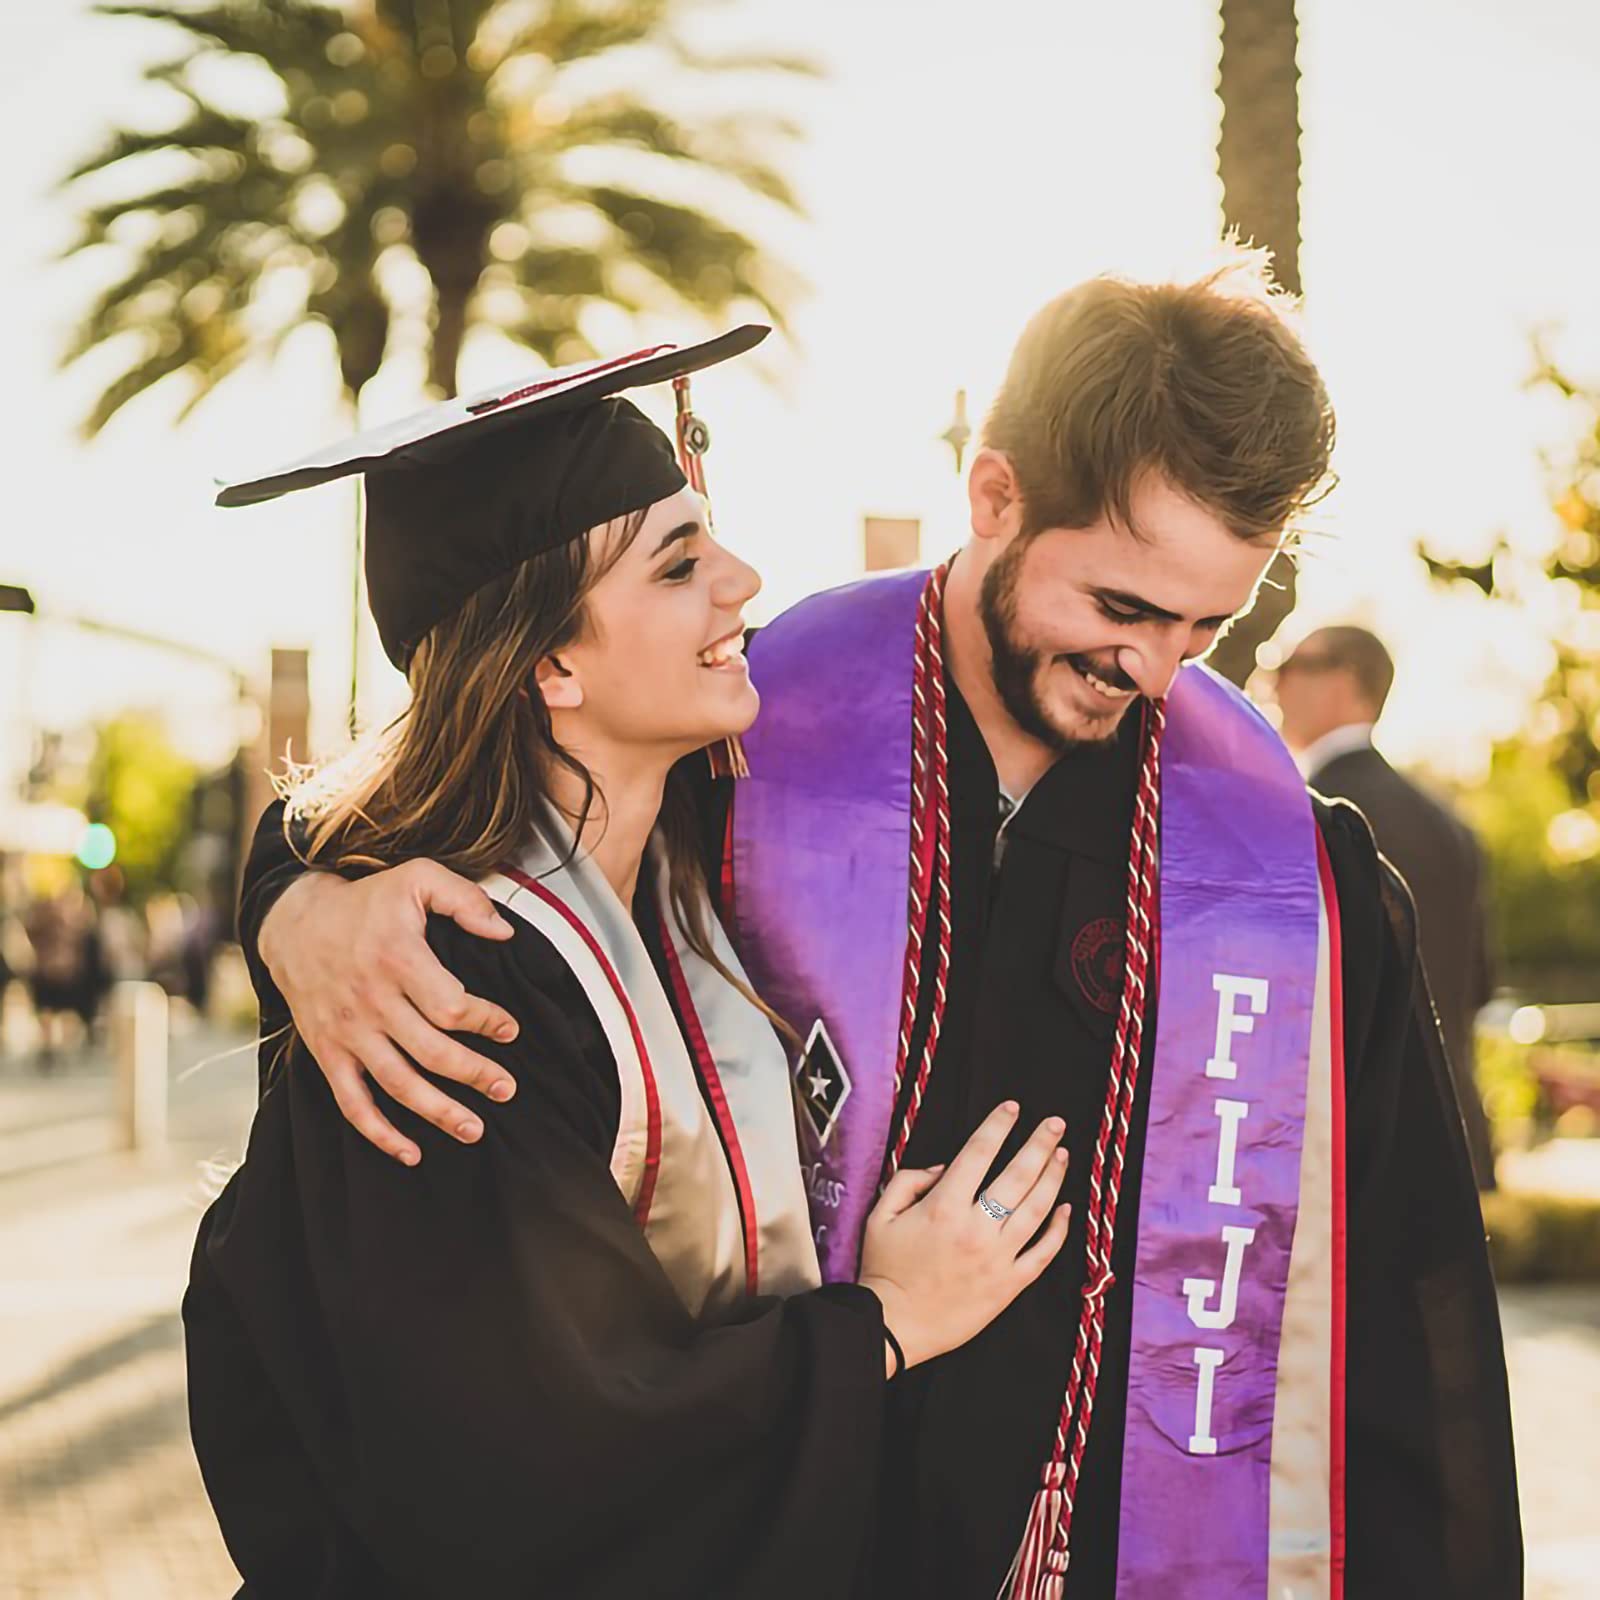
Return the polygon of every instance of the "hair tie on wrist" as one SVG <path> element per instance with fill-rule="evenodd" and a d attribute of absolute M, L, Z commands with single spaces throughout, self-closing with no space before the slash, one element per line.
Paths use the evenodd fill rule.
<path fill-rule="evenodd" d="M 888 1381 L 892 1381 L 903 1373 L 906 1368 L 906 1364 L 904 1352 L 898 1340 L 886 1323 L 883 1328 L 884 1338 L 894 1355 L 896 1363 L 895 1370 L 891 1373 Z"/>

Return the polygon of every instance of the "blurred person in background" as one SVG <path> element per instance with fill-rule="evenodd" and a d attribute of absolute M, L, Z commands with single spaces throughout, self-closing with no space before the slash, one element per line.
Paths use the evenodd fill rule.
<path fill-rule="evenodd" d="M 90 878 L 90 891 L 96 906 L 107 984 L 140 979 L 145 975 L 146 924 L 140 914 L 127 904 L 125 878 L 120 868 L 114 866 L 94 872 Z"/>
<path fill-rule="evenodd" d="M 183 997 L 187 991 L 187 976 L 185 966 L 186 919 L 179 895 L 171 890 L 151 895 L 144 908 L 148 976 L 163 987 L 169 997 Z"/>
<path fill-rule="evenodd" d="M 1475 1079 L 1474 1019 L 1493 994 L 1482 852 L 1472 830 L 1447 805 L 1393 767 L 1372 742 L 1374 726 L 1382 715 L 1394 678 L 1394 663 L 1382 640 L 1362 626 L 1342 625 L 1321 628 L 1308 635 L 1276 671 L 1276 697 L 1282 712 L 1282 731 L 1311 788 L 1325 796 L 1350 800 L 1368 818 L 1380 850 L 1403 876 L 1416 904 L 1423 967 L 1436 1008 L 1466 1132 L 1476 1182 L 1482 1191 L 1495 1188 L 1494 1155 L 1489 1125 Z"/>
<path fill-rule="evenodd" d="M 75 1030 L 77 1043 L 89 1041 L 107 985 L 107 979 L 94 902 L 75 878 L 57 892 L 36 898 L 25 913 L 24 924 L 33 959 L 29 979 L 30 997 L 39 1029 L 38 1066 L 47 1072 Z"/>

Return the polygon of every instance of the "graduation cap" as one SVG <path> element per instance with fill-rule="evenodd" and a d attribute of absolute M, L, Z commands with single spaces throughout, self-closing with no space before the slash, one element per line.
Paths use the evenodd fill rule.
<path fill-rule="evenodd" d="M 481 587 L 541 551 L 556 548 L 613 519 L 646 508 L 690 484 L 704 493 L 699 461 L 709 435 L 688 407 L 687 376 L 746 352 L 768 335 L 766 326 L 745 325 L 717 338 L 688 346 L 656 345 L 616 359 L 549 370 L 528 380 L 461 397 L 356 436 L 268 474 L 222 486 L 215 501 L 222 508 L 252 504 L 358 473 L 366 476 L 365 566 L 370 604 L 386 654 L 403 671 L 419 639 Z M 672 381 L 678 396 L 678 448 L 622 394 L 626 390 Z"/>

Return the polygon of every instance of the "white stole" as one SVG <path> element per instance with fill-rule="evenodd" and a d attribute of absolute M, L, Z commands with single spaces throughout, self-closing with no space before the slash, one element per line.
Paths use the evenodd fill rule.
<path fill-rule="evenodd" d="M 571 831 L 550 813 L 517 859 L 481 881 L 489 896 L 546 936 L 578 979 L 602 1027 L 618 1069 L 621 1106 L 610 1171 L 686 1307 L 695 1315 L 725 1310 L 752 1293 L 788 1295 L 820 1284 L 800 1167 L 794 1107 L 785 1052 L 768 1019 L 714 968 L 690 949 L 672 911 L 663 852 L 653 840 L 644 868 L 653 872 L 672 986 L 689 1035 L 687 1040 L 633 918 L 590 858 L 573 856 Z M 741 979 L 744 971 L 709 906 L 706 917 L 718 958 Z"/>

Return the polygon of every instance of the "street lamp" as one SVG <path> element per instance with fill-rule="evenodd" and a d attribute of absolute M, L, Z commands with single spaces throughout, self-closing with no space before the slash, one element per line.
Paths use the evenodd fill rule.
<path fill-rule="evenodd" d="M 66 624 L 87 631 L 105 635 L 200 662 L 226 674 L 231 678 L 241 698 L 249 694 L 249 676 L 227 659 L 202 648 L 125 626 L 92 618 L 59 613 L 46 613 L 39 620 Z M 0 611 L 34 616 L 39 614 L 31 591 L 20 585 L 0 584 Z"/>

